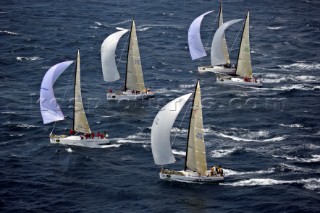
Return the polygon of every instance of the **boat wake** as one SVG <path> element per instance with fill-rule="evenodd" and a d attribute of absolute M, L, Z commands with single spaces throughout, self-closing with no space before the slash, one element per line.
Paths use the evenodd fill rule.
<path fill-rule="evenodd" d="M 318 178 L 313 178 L 297 180 L 277 180 L 269 178 L 252 178 L 254 179 L 242 180 L 237 182 L 229 183 L 222 183 L 222 185 L 239 186 L 243 187 L 244 186 L 267 186 L 285 184 L 294 184 L 294 183 L 298 184 L 302 184 L 304 188 L 311 190 L 316 191 L 320 190 L 320 179 Z"/>
<path fill-rule="evenodd" d="M 286 137 L 285 136 L 281 136 L 272 138 L 262 139 L 254 139 L 254 135 L 248 135 L 247 134 L 248 138 L 244 138 L 236 136 L 228 135 L 221 133 L 216 133 L 216 135 L 220 137 L 227 138 L 231 139 L 235 141 L 254 142 L 273 142 L 282 141 L 286 139 Z"/>

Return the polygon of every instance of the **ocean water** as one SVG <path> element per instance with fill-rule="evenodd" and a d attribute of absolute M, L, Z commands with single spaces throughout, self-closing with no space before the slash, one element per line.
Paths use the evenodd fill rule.
<path fill-rule="evenodd" d="M 250 34 L 252 63 L 255 75 L 260 76 L 264 83 L 264 88 L 230 87 L 216 84 L 214 73 L 198 74 L 197 66 L 209 64 L 209 57 L 192 61 L 189 54 L 187 42 L 187 33 L 190 23 L 199 15 L 209 10 L 216 10 L 202 21 L 201 35 L 207 51 L 217 24 L 216 19 L 220 1 L 214 0 L 156 1 L 130 0 L 106 1 L 99 0 L 49 1 L 24 1 L 10 0 L 1 3 L 0 12 L 0 87 L 1 91 L 0 100 L 0 212 L 263 212 L 320 212 L 320 204 L 320 21 L 319 17 L 320 1 L 314 0 L 274 1 L 224 0 L 224 21 L 245 17 L 246 11 L 250 10 Z M 201 82 L 206 147 L 208 165 L 219 164 L 223 166 L 226 176 L 224 183 L 210 185 L 177 183 L 160 181 L 158 174 L 160 168 L 154 164 L 150 144 L 151 125 L 156 114 L 165 103 L 179 96 L 193 91 L 197 78 Z M 43 125 L 38 102 L 40 85 L 45 72 L 56 63 L 75 59 L 76 50 L 80 48 L 82 77 L 82 95 L 92 131 L 107 130 L 112 141 L 111 145 L 98 149 L 57 145 L 50 144 L 48 136 L 52 129 L 52 125 Z M 111 103 L 106 101 L 106 91 L 123 85 L 127 34 L 120 40 L 117 52 L 121 80 L 112 84 L 103 81 L 100 58 L 100 46 L 104 39 L 118 28 L 129 28 L 133 18 L 136 22 L 142 65 L 146 84 L 157 94 L 155 99 L 141 102 Z M 68 90 L 72 68 L 68 69 L 55 83 L 55 94 L 66 117 L 65 121 L 56 123 L 55 132 L 61 133 L 69 130 L 72 124 L 72 90 Z M 176 169 L 183 169 L 190 108 L 186 107 L 179 116 L 172 131 L 173 148 L 178 162 L 168 167 Z M 226 34 L 232 62 L 236 61 L 239 45 L 239 33 L 243 24 L 236 24 L 227 30 Z"/>

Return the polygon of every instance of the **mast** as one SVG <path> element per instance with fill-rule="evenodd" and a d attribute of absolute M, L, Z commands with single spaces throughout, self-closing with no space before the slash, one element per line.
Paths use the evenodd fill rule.
<path fill-rule="evenodd" d="M 75 115 L 76 109 L 75 111 L 76 107 L 76 82 L 77 76 L 78 64 L 78 60 L 79 48 L 76 55 L 76 61 L 75 59 L 76 63 L 74 64 L 76 64 L 75 68 L 74 81 L 74 98 L 73 96 L 74 100 L 73 115 L 73 128 L 72 128 L 74 131 L 75 127 Z"/>
<path fill-rule="evenodd" d="M 127 39 L 129 39 L 128 44 L 127 53 L 127 57 L 126 72 L 125 78 L 124 91 L 128 90 L 127 89 L 127 84 L 128 68 L 129 52 L 130 47 L 131 43 L 131 37 L 133 25 L 133 21 L 135 20 L 132 20 L 131 29 L 129 34 L 129 38 Z"/>

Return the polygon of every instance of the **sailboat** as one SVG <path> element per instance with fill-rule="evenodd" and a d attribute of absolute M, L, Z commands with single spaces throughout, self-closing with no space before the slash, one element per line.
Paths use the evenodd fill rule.
<path fill-rule="evenodd" d="M 231 74 L 234 73 L 234 65 L 231 65 L 228 49 L 224 32 L 227 28 L 236 23 L 242 20 L 241 19 L 233 20 L 224 25 L 223 20 L 222 2 L 220 5 L 219 15 L 218 28 L 213 38 L 211 45 L 211 65 L 198 67 L 198 71 L 202 73 L 205 72 L 210 72 Z M 190 26 L 188 33 L 188 41 L 190 53 L 193 60 L 201 58 L 207 55 L 204 49 L 200 36 L 200 28 L 201 22 L 204 16 L 212 12 L 213 11 L 208 11 L 200 16 L 194 20 Z M 196 38 L 197 42 L 194 41 Z"/>
<path fill-rule="evenodd" d="M 251 62 L 250 49 L 249 30 L 250 26 L 249 25 L 249 12 L 248 10 L 244 25 L 242 35 L 237 62 L 236 71 L 234 75 L 217 75 L 217 82 L 220 83 L 226 84 L 239 85 L 257 87 L 262 87 L 262 81 L 253 76 L 253 74 Z"/>
<path fill-rule="evenodd" d="M 184 182 L 219 182 L 224 180 L 223 172 L 217 173 L 214 171 L 207 169 L 206 153 L 203 132 L 203 123 L 200 83 L 198 81 L 195 88 L 194 96 L 190 119 L 187 144 L 184 170 L 177 171 L 162 168 L 159 174 L 161 179 L 164 180 Z M 175 163 L 175 158 L 172 152 L 171 146 L 170 135 L 171 129 L 176 119 L 182 108 L 193 93 L 189 93 L 175 99 L 164 106 L 158 113 L 153 122 L 151 133 L 151 144 L 152 152 L 155 164 L 162 166 Z"/>
<path fill-rule="evenodd" d="M 142 69 L 140 56 L 137 37 L 135 24 L 134 19 L 132 22 L 130 34 L 129 38 L 127 58 L 126 73 L 124 86 L 122 90 L 114 92 L 110 88 L 107 94 L 107 100 L 138 100 L 152 98 L 154 97 L 154 93 L 150 89 L 145 87 Z M 129 30 L 122 30 L 108 36 L 104 41 L 101 46 L 101 59 L 104 81 L 109 82 L 113 82 L 119 80 L 120 78 L 115 59 L 115 52 L 119 39 Z"/>
<path fill-rule="evenodd" d="M 73 119 L 73 126 L 70 131 L 70 135 L 59 135 L 53 134 L 53 129 L 49 136 L 51 143 L 70 145 L 82 146 L 89 147 L 98 147 L 105 144 L 109 144 L 108 134 L 105 133 L 107 132 L 94 134 L 91 130 L 84 110 L 81 92 L 80 67 L 80 54 L 79 49 L 77 53 L 76 64 L 74 86 L 74 96 Z M 50 68 L 46 73 L 42 81 L 40 92 L 40 105 L 43 122 L 44 124 L 48 124 L 54 122 L 60 121 L 66 119 L 62 112 L 60 108 L 54 95 L 53 89 L 53 85 L 58 78 L 74 61 L 64 61 L 66 62 L 59 63 Z"/>

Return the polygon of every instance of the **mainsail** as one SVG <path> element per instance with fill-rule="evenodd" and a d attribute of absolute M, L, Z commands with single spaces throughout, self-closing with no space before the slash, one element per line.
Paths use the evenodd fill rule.
<path fill-rule="evenodd" d="M 83 105 L 81 91 L 80 72 L 80 54 L 78 49 L 77 56 L 76 68 L 75 79 L 75 89 L 74 94 L 75 92 L 74 109 L 74 118 L 73 129 L 78 132 L 87 133 L 91 133 L 91 132 L 86 116 Z"/>
<path fill-rule="evenodd" d="M 232 25 L 242 20 L 243 19 L 236 19 L 227 22 L 221 25 L 217 30 L 215 34 L 212 42 L 211 53 L 211 65 L 215 66 L 216 65 L 221 65 L 228 64 L 228 61 L 226 61 L 226 57 L 224 51 L 223 43 L 224 35 L 225 30 Z M 230 60 L 229 58 L 229 62 L 230 64 Z"/>
<path fill-rule="evenodd" d="M 243 30 L 242 38 L 239 51 L 237 66 L 236 73 L 238 75 L 250 78 L 252 78 L 252 69 L 250 51 L 249 31 L 250 26 L 249 25 L 249 11 L 248 11 L 246 19 Z"/>
<path fill-rule="evenodd" d="M 230 64 L 230 59 L 227 45 L 226 41 L 225 34 L 223 34 L 222 41 L 221 41 L 223 53 L 225 58 L 226 64 Z M 223 17 L 222 6 L 222 2 L 221 0 L 219 15 L 219 23 L 218 27 L 222 27 L 221 26 L 223 23 Z M 211 53 L 211 61 L 213 61 L 212 58 L 212 52 Z M 211 52 L 212 50 L 212 49 L 211 47 Z M 212 65 L 214 65 L 213 63 Z"/>
<path fill-rule="evenodd" d="M 200 29 L 201 23 L 204 16 L 214 11 L 209 11 L 205 13 L 196 18 L 191 24 L 188 31 L 188 41 L 189 49 L 192 60 L 198 59 L 203 57 L 207 55 L 204 49 L 203 44 L 201 40 Z"/>
<path fill-rule="evenodd" d="M 171 149 L 170 137 L 171 129 L 179 113 L 185 104 L 192 94 L 190 93 L 175 99 L 164 106 L 158 113 L 153 122 L 151 133 L 151 144 L 152 152 L 155 164 L 160 165 L 164 165 L 174 163 L 175 159 Z"/>
<path fill-rule="evenodd" d="M 64 116 L 60 108 L 54 95 L 53 89 L 53 85 L 57 79 L 61 74 L 69 65 L 73 63 L 73 61 L 66 61 L 55 65 L 48 70 L 45 75 L 43 79 L 41 84 L 40 95 L 40 104 L 41 112 L 43 120 L 43 123 L 46 124 L 57 121 L 64 120 Z"/>
<path fill-rule="evenodd" d="M 122 30 L 108 36 L 104 41 L 101 46 L 101 60 L 103 73 L 104 81 L 108 82 L 112 82 L 120 79 L 120 76 L 117 67 L 115 59 L 115 53 L 118 42 L 123 35 L 129 31 L 127 30 Z"/>
<path fill-rule="evenodd" d="M 132 24 L 129 41 L 127 65 L 126 72 L 126 77 L 125 88 L 134 90 L 143 91 L 145 90 L 144 80 L 142 71 L 140 55 L 139 50 L 137 37 L 135 23 L 136 22 L 132 21 Z"/>
<path fill-rule="evenodd" d="M 188 168 L 193 171 L 196 171 L 204 176 L 207 169 L 206 155 L 205 148 L 203 132 L 203 120 L 202 113 L 201 94 L 199 80 L 196 86 L 193 103 L 191 114 L 189 130 L 188 136 L 188 140 L 186 156 L 185 170 Z"/>

